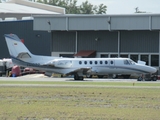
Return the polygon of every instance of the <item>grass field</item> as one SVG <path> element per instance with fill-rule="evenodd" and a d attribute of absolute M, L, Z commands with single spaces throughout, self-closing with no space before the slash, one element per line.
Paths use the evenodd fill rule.
<path fill-rule="evenodd" d="M 160 89 L 155 87 L 160 86 L 160 83 L 135 83 L 135 86 L 148 86 L 151 88 L 134 88 L 131 83 L 125 82 L 91 82 L 50 82 L 52 83 L 46 82 L 18 82 L 20 81 L 12 82 L 13 81 L 8 82 L 0 81 L 0 84 L 14 84 L 12 83 L 19 84 L 54 84 L 89 85 L 95 85 L 99 86 L 104 85 L 112 86 L 117 86 L 117 88 L 107 87 L 72 87 L 66 86 L 68 87 L 63 86 L 59 87 L 44 87 L 46 86 L 38 87 L 8 87 L 0 86 L 0 120 L 87 120 L 107 120 L 105 119 L 112 120 L 159 120 L 160 116 Z M 131 86 L 133 87 L 125 88 L 127 87 L 118 88 L 118 86 Z"/>

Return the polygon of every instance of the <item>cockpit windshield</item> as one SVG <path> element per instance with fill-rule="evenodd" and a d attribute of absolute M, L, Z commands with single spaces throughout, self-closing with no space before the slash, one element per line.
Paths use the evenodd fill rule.
<path fill-rule="evenodd" d="M 129 61 L 131 65 L 135 65 L 135 62 L 133 60 L 129 60 Z"/>
<path fill-rule="evenodd" d="M 127 65 L 135 65 L 135 62 L 133 60 L 127 59 L 125 61 L 124 59 L 124 64 Z"/>

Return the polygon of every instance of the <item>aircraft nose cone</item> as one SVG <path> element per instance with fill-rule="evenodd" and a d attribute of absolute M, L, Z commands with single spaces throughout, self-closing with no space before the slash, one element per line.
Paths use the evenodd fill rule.
<path fill-rule="evenodd" d="M 150 67 L 149 70 L 150 74 L 151 72 L 152 74 L 157 72 L 157 69 L 153 67 Z"/>
<path fill-rule="evenodd" d="M 156 73 L 157 71 L 157 69 L 153 67 L 152 69 L 152 73 Z"/>

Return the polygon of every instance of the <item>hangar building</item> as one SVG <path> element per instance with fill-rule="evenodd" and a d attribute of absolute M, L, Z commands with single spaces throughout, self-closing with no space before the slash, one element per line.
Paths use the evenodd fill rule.
<path fill-rule="evenodd" d="M 147 65 L 155 66 L 159 71 L 160 65 L 160 55 L 159 57 L 160 49 L 160 14 L 131 14 L 129 15 L 58 15 L 50 16 L 52 15 L 40 16 L 34 16 L 34 21 L 33 25 L 34 25 L 33 29 L 37 31 L 46 31 L 51 32 L 52 36 L 51 47 L 52 47 L 52 51 L 51 55 L 56 56 L 68 56 L 72 57 L 76 54 L 77 56 L 86 57 L 90 57 L 89 55 L 96 52 L 96 57 L 128 57 L 134 60 L 134 61 L 141 60 L 145 61 Z"/>
<path fill-rule="evenodd" d="M 45 31 L 33 31 L 33 15 L 50 15 L 61 14 L 65 14 L 65 8 L 37 3 L 25 0 L 11 0 L 9 1 L 4 3 L 0 3 L 0 59 L 4 58 L 8 58 L 10 57 L 9 54 L 6 43 L 5 44 L 4 34 L 8 34 L 12 33 L 17 34 L 20 38 L 24 40 L 25 45 L 29 48 L 31 52 L 35 54 L 50 55 L 51 51 L 50 46 L 49 48 L 51 41 L 51 34 Z"/>
<path fill-rule="evenodd" d="M 44 4 L 35 2 L 33 2 L 26 0 L 9 0 L 8 2 L 0 3 L 0 21 L 5 20 L 12 20 L 14 19 L 7 19 L 10 18 L 15 18 L 14 20 L 21 19 L 25 17 L 27 17 L 35 15 L 45 15 L 49 14 L 47 15 L 60 14 L 65 14 L 65 8 L 54 6 Z"/>

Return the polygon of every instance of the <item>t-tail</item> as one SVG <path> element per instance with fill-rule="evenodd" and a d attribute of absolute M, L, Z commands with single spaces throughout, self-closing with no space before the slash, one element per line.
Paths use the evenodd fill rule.
<path fill-rule="evenodd" d="M 5 34 L 4 36 L 6 41 L 9 52 L 10 55 L 14 63 L 16 63 L 21 60 L 26 61 L 30 61 L 34 55 L 32 54 L 22 42 L 17 35 L 13 34 Z"/>

